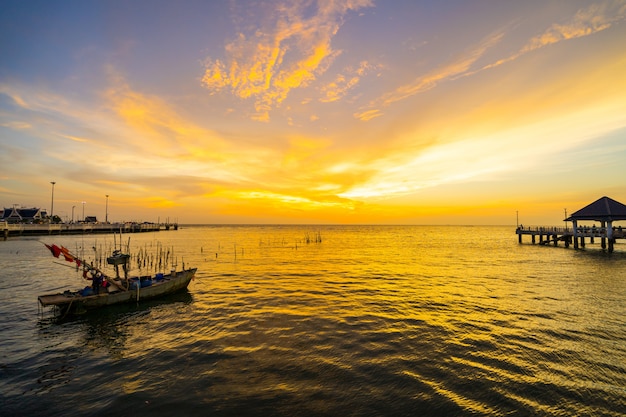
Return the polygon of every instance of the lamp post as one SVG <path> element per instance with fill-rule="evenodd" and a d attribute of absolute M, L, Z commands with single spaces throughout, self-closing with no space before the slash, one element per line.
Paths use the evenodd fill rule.
<path fill-rule="evenodd" d="M 74 212 L 75 206 L 72 206 L 72 223 L 74 223 Z"/>
<path fill-rule="evenodd" d="M 105 223 L 109 224 L 108 223 L 108 200 L 109 196 L 107 193 L 106 197 L 105 214 Z"/>
<path fill-rule="evenodd" d="M 51 206 L 50 221 L 51 222 L 53 221 L 54 209 L 54 185 L 57 183 L 54 181 L 49 182 L 52 184 L 51 202 Z"/>
<path fill-rule="evenodd" d="M 84 211 L 86 202 L 84 201 L 82 201 L 82 214 L 83 222 L 85 222 L 85 216 Z"/>

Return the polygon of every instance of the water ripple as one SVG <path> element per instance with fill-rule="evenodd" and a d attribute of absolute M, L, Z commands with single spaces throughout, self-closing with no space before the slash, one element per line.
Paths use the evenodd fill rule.
<path fill-rule="evenodd" d="M 0 267 L 12 273 L 0 277 L 0 304 L 6 319 L 0 325 L 0 398 L 5 415 L 143 415 L 286 416 L 295 415 L 360 416 L 433 415 L 622 415 L 626 407 L 626 283 L 615 276 L 626 276 L 624 260 L 566 250 L 518 244 L 507 228 L 321 226 L 322 244 L 303 244 L 303 236 L 318 229 L 312 226 L 192 227 L 174 232 L 133 236 L 138 245 L 151 246 L 156 239 L 167 239 L 188 262 L 200 268 L 188 291 L 164 300 L 107 309 L 93 314 L 59 321 L 37 314 L 36 295 L 83 283 L 64 269 L 52 269 L 44 246 L 33 240 L 0 242 Z M 68 247 L 83 245 L 84 237 L 60 237 L 58 242 Z"/>

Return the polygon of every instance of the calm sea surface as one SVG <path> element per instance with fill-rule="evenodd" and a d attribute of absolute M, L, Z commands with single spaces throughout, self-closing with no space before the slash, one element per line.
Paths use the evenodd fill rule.
<path fill-rule="evenodd" d="M 55 236 L 0 240 L 0 416 L 132 415 L 137 416 L 427 416 L 504 415 L 623 416 L 626 412 L 626 244 L 618 243 L 614 254 L 603 253 L 597 243 L 584 251 L 518 243 L 513 227 L 344 226 L 191 226 L 176 231 L 122 235 L 134 254 L 143 253 L 142 269 L 169 269 L 172 262 L 199 269 L 187 292 L 158 301 L 111 308 L 59 321 L 47 310 L 41 313 L 36 296 L 88 285 L 65 261 L 55 259 L 41 242 L 63 245 L 96 261 L 113 245 L 113 235 Z M 161 256 L 145 254 L 158 251 L 167 256 L 168 266 Z"/>

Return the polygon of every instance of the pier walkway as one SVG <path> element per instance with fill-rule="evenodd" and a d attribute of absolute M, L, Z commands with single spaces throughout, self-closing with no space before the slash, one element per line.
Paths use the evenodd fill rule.
<path fill-rule="evenodd" d="M 529 235 L 533 244 L 550 245 L 558 246 L 559 242 L 563 242 L 565 247 L 573 245 L 575 249 L 581 248 L 585 248 L 586 242 L 594 244 L 596 239 L 599 239 L 602 249 L 608 249 L 609 253 L 614 251 L 614 244 L 617 239 L 626 239 L 626 230 L 621 227 L 614 227 L 610 228 L 604 227 L 588 227 L 588 226 L 573 228 L 549 226 L 550 227 L 538 226 L 528 227 L 520 226 L 515 230 L 518 237 L 518 242 L 522 244 L 522 236 Z"/>
<path fill-rule="evenodd" d="M 9 237 L 18 236 L 56 235 L 79 234 L 112 233 L 128 233 L 151 232 L 166 230 L 178 230 L 178 224 L 166 223 L 151 223 L 147 222 L 141 223 L 134 222 L 116 223 L 70 223 L 48 224 L 13 224 L 6 222 L 0 222 L 0 231 L 2 238 L 5 240 Z"/>

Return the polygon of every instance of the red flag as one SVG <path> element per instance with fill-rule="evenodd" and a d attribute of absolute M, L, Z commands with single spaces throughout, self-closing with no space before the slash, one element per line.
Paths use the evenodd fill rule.
<path fill-rule="evenodd" d="M 73 262 L 75 258 L 73 257 L 75 256 L 71 255 L 68 249 L 62 246 L 61 247 L 61 251 L 66 261 L 71 262 Z"/>
<path fill-rule="evenodd" d="M 58 258 L 60 255 L 62 251 L 61 248 L 60 248 L 54 244 L 51 247 L 47 245 L 45 245 L 49 248 L 53 255 L 54 256 Z"/>

